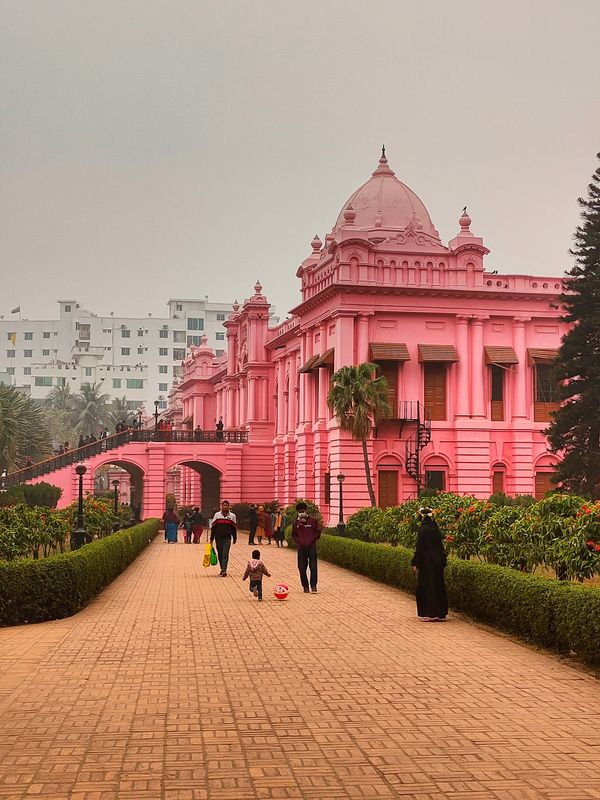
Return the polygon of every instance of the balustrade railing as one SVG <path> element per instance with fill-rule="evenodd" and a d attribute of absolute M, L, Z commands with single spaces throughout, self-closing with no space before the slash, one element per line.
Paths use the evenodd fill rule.
<path fill-rule="evenodd" d="M 0 491 L 22 483 L 84 460 L 114 450 L 132 442 L 192 443 L 245 443 L 249 440 L 247 431 L 233 430 L 214 431 L 192 430 L 129 429 L 87 444 L 79 448 L 74 448 L 66 452 L 0 477 Z"/>

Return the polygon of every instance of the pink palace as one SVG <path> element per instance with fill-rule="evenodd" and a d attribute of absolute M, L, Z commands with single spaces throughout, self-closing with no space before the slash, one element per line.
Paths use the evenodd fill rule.
<path fill-rule="evenodd" d="M 471 232 L 471 219 L 464 209 L 456 237 L 444 245 L 422 200 L 396 177 L 383 153 L 372 176 L 349 197 L 324 241 L 315 235 L 311 252 L 296 271 L 301 283 L 301 299 L 287 320 L 273 328 L 268 327 L 269 303 L 257 281 L 252 295 L 225 322 L 229 351 L 219 359 L 204 345 L 192 347 L 167 412 L 177 428 L 169 441 L 130 441 L 107 454 L 90 457 L 88 473 L 109 462 L 127 468 L 146 517 L 163 512 L 168 471 L 180 466 L 178 488 L 181 501 L 199 503 L 207 514 L 222 496 L 233 502 L 277 499 L 286 504 L 298 497 L 314 499 L 330 523 L 338 520 L 338 474 L 344 474 L 344 514 L 369 504 L 361 446 L 340 430 L 325 402 L 333 372 L 343 366 L 372 360 L 388 380 L 392 417 L 379 425 L 368 445 L 372 477 L 379 505 L 388 506 L 415 496 L 419 485 L 486 497 L 493 492 L 545 494 L 555 459 L 549 452 L 543 431 L 557 400 L 550 363 L 566 330 L 556 301 L 563 288 L 561 278 L 486 273 L 483 262 L 488 252 L 482 238 Z M 68 503 L 75 489 L 73 466 L 60 469 Z M 224 437 L 215 439 L 215 424 L 222 417 Z M 59 482 L 59 473 L 41 479 Z"/>

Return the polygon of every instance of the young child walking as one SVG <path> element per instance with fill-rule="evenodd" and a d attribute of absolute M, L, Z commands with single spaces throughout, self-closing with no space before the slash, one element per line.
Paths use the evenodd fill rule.
<path fill-rule="evenodd" d="M 259 601 L 262 601 L 262 582 L 263 574 L 270 578 L 271 575 L 260 558 L 260 550 L 252 550 L 252 557 L 248 562 L 243 576 L 243 580 L 250 579 L 249 589 Z"/>

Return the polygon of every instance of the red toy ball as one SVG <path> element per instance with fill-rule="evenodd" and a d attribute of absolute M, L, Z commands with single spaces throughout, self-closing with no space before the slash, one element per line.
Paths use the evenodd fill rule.
<path fill-rule="evenodd" d="M 274 588 L 274 596 L 279 600 L 283 600 L 287 599 L 289 591 L 289 586 L 283 583 L 278 583 Z"/>

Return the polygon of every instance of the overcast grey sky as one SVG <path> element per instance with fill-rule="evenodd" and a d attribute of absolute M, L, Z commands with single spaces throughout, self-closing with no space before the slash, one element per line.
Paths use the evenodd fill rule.
<path fill-rule="evenodd" d="M 282 316 L 298 301 L 297 265 L 308 255 L 313 234 L 326 235 L 347 197 L 371 175 L 384 141 L 391 168 L 422 198 L 445 242 L 457 233 L 460 210 L 467 203 L 475 231 L 489 246 L 488 269 L 556 275 L 571 263 L 567 253 L 578 217 L 577 197 L 585 193 L 600 149 L 600 76 L 597 39 L 600 20 L 599 0 L 461 0 L 380 0 L 374 3 L 351 0 L 197 0 L 0 0 L 0 179 L 1 315 L 20 304 L 25 317 L 56 316 L 56 298 L 77 298 L 93 311 L 126 315 L 165 314 L 167 297 L 203 297 L 219 300 L 248 297 L 257 276 Z"/>

